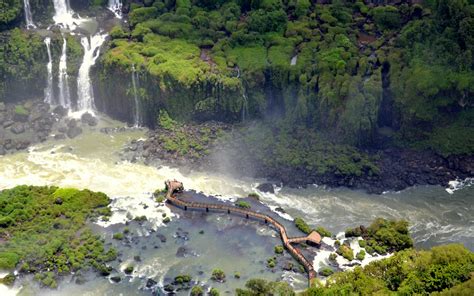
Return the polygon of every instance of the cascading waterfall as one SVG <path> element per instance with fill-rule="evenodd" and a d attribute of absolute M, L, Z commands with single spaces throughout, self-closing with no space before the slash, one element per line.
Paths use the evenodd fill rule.
<path fill-rule="evenodd" d="M 83 61 L 81 65 L 79 70 L 78 81 L 78 111 L 87 111 L 92 112 L 95 108 L 93 91 L 90 78 L 90 69 L 95 63 L 100 53 L 100 47 L 104 42 L 107 35 L 99 33 L 89 38 L 87 37 L 81 37 L 81 43 L 84 49 L 84 54 Z"/>
<path fill-rule="evenodd" d="M 51 38 L 47 36 L 44 40 L 45 45 L 46 45 L 48 57 L 47 72 L 47 85 L 44 91 L 45 98 L 45 102 L 51 105 L 53 102 L 54 95 L 53 92 L 53 84 L 52 63 L 52 58 L 50 46 L 51 42 Z"/>
<path fill-rule="evenodd" d="M 136 70 L 134 65 L 132 65 L 132 83 L 134 98 L 134 104 L 135 102 L 134 111 L 134 124 L 135 128 L 140 126 L 142 122 L 140 114 L 140 104 L 138 96 L 138 85 L 139 81 L 138 78 L 138 74 Z"/>
<path fill-rule="evenodd" d="M 67 66 L 67 42 L 65 38 L 63 38 L 62 52 L 61 55 L 59 65 L 59 104 L 64 107 L 67 108 L 71 108 L 70 93 L 68 81 Z"/>
<path fill-rule="evenodd" d="M 75 18 L 74 17 L 74 11 L 70 8 L 69 1 L 70 0 L 53 0 L 54 10 L 55 8 L 55 14 L 53 17 L 54 22 L 58 25 L 68 28 L 71 30 L 74 30 L 80 20 Z"/>
<path fill-rule="evenodd" d="M 108 7 L 108 9 L 114 13 L 117 18 L 121 18 L 122 16 L 122 4 L 121 0 L 109 0 Z"/>
<path fill-rule="evenodd" d="M 29 0 L 24 0 L 24 9 L 26 25 L 27 29 L 32 28 L 36 28 L 36 27 L 33 22 L 31 10 Z"/>

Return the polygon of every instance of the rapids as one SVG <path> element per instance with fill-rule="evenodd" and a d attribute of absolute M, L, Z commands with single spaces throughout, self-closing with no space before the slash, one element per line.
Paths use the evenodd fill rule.
<path fill-rule="evenodd" d="M 417 247 L 427 248 L 442 243 L 459 242 L 474 251 L 474 187 L 459 187 L 450 194 L 443 188 L 436 186 L 415 187 L 399 192 L 388 192 L 382 195 L 370 195 L 362 192 L 345 189 L 329 189 L 319 186 L 312 186 L 305 189 L 276 188 L 275 194 L 258 192 L 255 187 L 264 180 L 252 179 L 238 180 L 230 176 L 218 175 L 212 172 L 184 172 L 179 169 L 163 166 L 156 168 L 120 160 L 120 150 L 131 140 L 145 137 L 145 130 L 120 128 L 115 132 L 104 133 L 98 131 L 105 126 L 122 127 L 121 123 L 102 118 L 98 127 L 90 128 L 77 138 L 57 141 L 52 139 L 31 148 L 26 152 L 0 156 L 0 190 L 23 184 L 86 188 L 96 191 L 102 191 L 111 197 L 113 214 L 110 221 L 95 223 L 94 228 L 105 237 L 111 238 L 112 234 L 121 230 L 126 222 L 135 217 L 146 215 L 149 221 L 144 225 L 129 224 L 134 235 L 133 244 L 128 247 L 116 241 L 112 242 L 123 255 L 123 262 L 114 267 L 119 271 L 131 262 L 137 267 L 131 277 L 123 277 L 121 284 L 110 283 L 108 279 L 91 275 L 86 283 L 79 289 L 70 278 L 63 281 L 56 291 L 38 289 L 36 285 L 24 280 L 7 290 L 0 285 L 1 295 L 16 294 L 21 287 L 36 294 L 105 295 L 150 293 L 143 290 L 147 278 L 154 278 L 161 286 L 179 273 L 189 273 L 197 280 L 217 287 L 221 292 L 230 291 L 242 286 L 250 277 L 261 277 L 274 280 L 285 279 L 298 289 L 304 288 L 306 284 L 305 275 L 278 270 L 274 273 L 266 271 L 264 261 L 273 255 L 273 247 L 280 243 L 276 233 L 259 223 L 221 214 L 203 215 L 199 213 L 184 213 L 155 203 L 151 197 L 152 192 L 163 187 L 165 179 L 175 178 L 183 182 L 186 189 L 192 189 L 222 200 L 231 201 L 257 191 L 261 196 L 261 201 L 271 209 L 283 208 L 287 214 L 280 214 L 281 220 L 291 224 L 288 220 L 298 216 L 302 217 L 312 226 L 324 226 L 334 233 L 339 233 L 347 228 L 369 223 L 376 217 L 407 219 L 411 225 L 411 233 Z M 221 268 L 226 271 L 228 281 L 223 284 L 210 283 L 209 275 L 213 268 Z M 330 253 L 324 250 L 313 259 L 319 267 L 326 264 L 326 256 Z M 176 248 L 180 246 L 186 247 L 190 253 L 181 258 L 176 257 Z M 156 233 L 164 234 L 168 240 L 165 244 L 158 239 Z M 171 223 L 163 224 L 163 214 L 171 217 Z M 242 279 L 234 279 L 232 274 L 237 271 L 242 274 Z M 139 253 L 141 257 L 141 262 L 134 262 L 133 257 Z M 326 245 L 333 245 L 333 240 L 326 239 Z M 368 257 L 365 263 L 375 258 Z"/>

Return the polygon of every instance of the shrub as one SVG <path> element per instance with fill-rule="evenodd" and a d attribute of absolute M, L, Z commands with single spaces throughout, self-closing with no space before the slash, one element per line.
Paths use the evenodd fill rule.
<path fill-rule="evenodd" d="M 356 256 L 356 259 L 361 261 L 364 260 L 366 254 L 364 250 L 362 250 L 358 252 Z"/>
<path fill-rule="evenodd" d="M 186 274 L 182 274 L 177 276 L 176 276 L 174 280 L 174 283 L 177 284 L 189 283 L 191 280 L 191 276 Z"/>
<path fill-rule="evenodd" d="M 327 277 L 333 274 L 334 272 L 331 268 L 327 267 L 323 267 L 319 272 L 320 275 Z"/>
<path fill-rule="evenodd" d="M 332 235 L 332 233 L 323 227 L 321 226 L 318 227 L 314 230 L 319 233 L 322 237 L 331 237 Z"/>
<path fill-rule="evenodd" d="M 276 261 L 276 257 L 272 257 L 268 259 L 267 260 L 267 267 L 272 268 L 274 268 L 275 267 L 277 262 Z"/>
<path fill-rule="evenodd" d="M 122 240 L 124 238 L 124 234 L 122 233 L 117 233 L 113 234 L 113 239 L 120 240 Z"/>
<path fill-rule="evenodd" d="M 250 203 L 249 203 L 245 201 L 239 201 L 235 203 L 236 206 L 241 208 L 245 208 L 247 209 L 251 208 L 251 207 Z"/>
<path fill-rule="evenodd" d="M 127 266 L 124 270 L 124 271 L 126 274 L 130 274 L 134 271 L 134 267 L 129 265 L 130 266 Z"/>
<path fill-rule="evenodd" d="M 284 250 L 284 247 L 281 245 L 277 245 L 279 246 L 275 246 L 274 249 L 275 253 L 278 254 L 283 254 Z"/>
<path fill-rule="evenodd" d="M 217 289 L 213 287 L 209 292 L 209 296 L 219 296 L 220 294 L 218 290 Z"/>
<path fill-rule="evenodd" d="M 212 280 L 221 282 L 225 281 L 225 278 L 226 276 L 223 270 L 219 269 L 213 269 L 211 278 Z"/>
<path fill-rule="evenodd" d="M 330 261 L 336 261 L 337 255 L 336 253 L 331 253 L 328 258 Z"/>
<path fill-rule="evenodd" d="M 193 296 L 202 296 L 204 293 L 203 288 L 200 286 L 196 286 L 198 285 L 192 287 L 191 291 L 190 295 Z"/>
<path fill-rule="evenodd" d="M 342 245 L 337 249 L 336 253 L 342 256 L 348 260 L 351 261 L 355 258 L 354 257 L 353 250 L 349 247 L 345 245 Z"/>
<path fill-rule="evenodd" d="M 294 222 L 297 228 L 303 232 L 307 234 L 311 233 L 312 230 L 308 224 L 301 218 L 298 217 L 294 219 Z"/>

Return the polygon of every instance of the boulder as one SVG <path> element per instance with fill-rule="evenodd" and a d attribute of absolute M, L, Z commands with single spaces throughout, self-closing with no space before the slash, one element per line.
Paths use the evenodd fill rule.
<path fill-rule="evenodd" d="M 117 275 L 118 276 L 114 276 L 110 277 L 110 280 L 113 282 L 117 283 L 121 281 L 121 277 Z"/>
<path fill-rule="evenodd" d="M 69 129 L 77 127 L 78 123 L 76 119 L 71 119 L 67 122 L 67 126 Z"/>
<path fill-rule="evenodd" d="M 12 133 L 16 134 L 20 134 L 25 132 L 25 127 L 23 123 L 21 123 L 17 122 L 12 125 L 10 129 Z"/>
<path fill-rule="evenodd" d="M 62 140 L 66 139 L 66 135 L 63 133 L 58 133 L 60 134 L 55 134 L 54 137 L 55 140 Z"/>
<path fill-rule="evenodd" d="M 10 120 L 6 120 L 3 124 L 3 127 L 6 128 L 7 128 L 14 124 L 14 121 Z"/>
<path fill-rule="evenodd" d="M 76 126 L 74 127 L 70 127 L 67 132 L 67 136 L 72 139 L 78 136 L 83 132 L 81 128 Z"/>
<path fill-rule="evenodd" d="M 54 108 L 52 112 L 54 113 L 52 114 L 58 115 L 56 116 L 62 117 L 66 116 L 68 114 L 68 110 L 65 108 L 61 106 L 58 106 Z"/>
<path fill-rule="evenodd" d="M 157 284 L 158 283 L 154 280 L 150 278 L 149 278 L 146 283 L 146 288 L 151 288 Z"/>
<path fill-rule="evenodd" d="M 257 188 L 259 191 L 269 193 L 274 193 L 274 191 L 273 184 L 269 183 L 263 183 L 259 185 L 258 184 Z"/>
<path fill-rule="evenodd" d="M 29 115 L 28 113 L 21 113 L 15 112 L 14 117 L 13 115 L 13 120 L 16 122 L 26 122 L 28 121 Z"/>
<path fill-rule="evenodd" d="M 81 117 L 81 122 L 90 126 L 95 126 L 99 123 L 98 122 L 97 118 L 92 115 L 93 114 L 88 113 L 84 113 Z"/>

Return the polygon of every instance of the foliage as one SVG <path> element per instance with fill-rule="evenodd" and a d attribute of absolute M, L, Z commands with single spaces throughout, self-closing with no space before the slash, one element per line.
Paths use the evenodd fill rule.
<path fill-rule="evenodd" d="M 352 261 L 354 258 L 354 254 L 352 249 L 348 246 L 343 244 L 344 245 L 339 246 L 339 247 L 336 252 L 338 254 L 342 256 L 346 259 L 350 261 Z"/>
<path fill-rule="evenodd" d="M 298 217 L 294 219 L 295 226 L 300 230 L 306 234 L 307 234 L 311 233 L 312 229 L 311 228 L 302 218 Z"/>
<path fill-rule="evenodd" d="M 244 201 L 240 200 L 241 201 L 238 201 L 234 204 L 238 207 L 247 209 L 251 208 L 251 206 L 249 202 Z"/>
<path fill-rule="evenodd" d="M 323 227 L 322 226 L 318 226 L 315 230 L 317 232 L 322 236 L 320 237 L 332 237 L 332 233 Z"/>
<path fill-rule="evenodd" d="M 455 244 L 435 247 L 428 251 L 409 249 L 398 252 L 391 257 L 379 261 L 375 261 L 364 267 L 357 267 L 352 271 L 339 272 L 329 278 L 326 284 L 313 287 L 304 292 L 303 296 L 318 295 L 358 294 L 363 295 L 385 295 L 395 292 L 401 295 L 426 294 L 447 289 L 454 291 L 465 291 L 468 286 L 473 284 L 469 281 L 474 265 L 474 254 L 462 246 Z M 442 293 L 449 294 L 448 290 Z"/>
<path fill-rule="evenodd" d="M 101 215 L 110 215 L 110 211 L 107 207 L 110 201 L 105 194 L 92 192 L 88 190 L 64 189 L 53 187 L 20 186 L 0 192 L 0 236 L 5 242 L 0 245 L 0 269 L 11 269 L 20 264 L 20 272 L 36 272 L 38 280 L 49 287 L 55 287 L 58 275 L 92 267 L 99 272 L 106 267 L 106 263 L 116 258 L 118 253 L 113 249 L 106 250 L 103 240 L 99 237 L 93 234 L 86 224 L 89 219 L 95 219 Z"/>
<path fill-rule="evenodd" d="M 261 279 L 249 279 L 245 285 L 246 289 L 236 289 L 236 296 L 258 296 L 263 295 L 286 296 L 292 296 L 296 295 L 294 291 L 291 288 L 288 283 L 284 282 L 269 282 L 265 280 Z"/>
<path fill-rule="evenodd" d="M 209 292 L 209 296 L 219 296 L 220 294 L 218 289 L 213 287 L 214 288 L 211 288 Z"/>
<path fill-rule="evenodd" d="M 191 291 L 190 295 L 193 296 L 203 296 L 204 294 L 203 288 L 201 286 L 195 285 L 191 290 Z"/>
<path fill-rule="evenodd" d="M 212 272 L 212 274 L 211 279 L 217 281 L 221 282 L 225 281 L 226 276 L 223 270 L 219 269 L 214 269 Z"/>
<path fill-rule="evenodd" d="M 284 250 L 284 247 L 281 245 L 276 246 L 274 248 L 274 252 L 277 254 L 283 254 Z"/>

